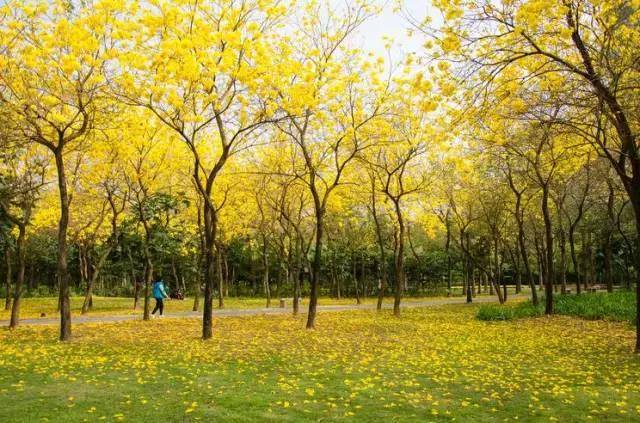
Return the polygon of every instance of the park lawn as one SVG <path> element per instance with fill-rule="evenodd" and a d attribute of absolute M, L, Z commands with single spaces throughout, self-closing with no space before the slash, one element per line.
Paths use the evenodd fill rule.
<path fill-rule="evenodd" d="M 485 322 L 475 319 L 477 305 L 406 309 L 399 320 L 386 310 L 379 313 L 369 310 L 319 314 L 314 331 L 304 330 L 304 316 L 277 315 L 219 318 L 214 320 L 214 339 L 204 342 L 199 339 L 201 323 L 197 318 L 76 325 L 72 342 L 59 343 L 55 326 L 24 326 L 13 331 L 0 329 L 0 422 L 160 421 L 164 422 L 261 421 L 506 421 L 631 421 L 640 419 L 640 359 L 632 353 L 635 335 L 627 323 L 583 320 L 561 316 L 519 320 L 511 322 Z"/>
<path fill-rule="evenodd" d="M 94 296 L 94 305 L 87 315 L 142 315 L 143 309 L 143 300 L 141 298 L 137 309 L 133 310 L 133 298 L 123 297 L 104 297 Z M 57 309 L 58 297 L 26 297 L 21 299 L 20 318 L 38 318 L 43 314 L 47 317 L 54 317 L 59 316 Z M 225 302 L 225 309 L 249 309 L 264 308 L 267 300 L 263 298 L 247 297 L 243 298 L 235 297 L 226 297 Z M 183 300 L 170 300 L 165 304 L 165 313 L 188 312 L 192 311 L 194 298 L 187 298 Z M 318 301 L 320 305 L 352 305 L 356 303 L 355 298 L 343 298 L 339 299 L 326 297 L 321 297 Z M 70 296 L 72 316 L 80 316 L 84 297 Z M 403 299 L 404 302 L 418 302 L 428 300 L 443 300 L 447 297 L 416 297 Z M 2 309 L 0 311 L 0 320 L 6 320 L 10 318 L 11 311 Z M 374 297 L 361 298 L 362 304 L 375 304 L 378 299 Z M 271 307 L 279 307 L 279 298 L 272 298 Z M 302 307 L 308 306 L 308 298 L 302 298 Z M 291 308 L 291 299 L 286 297 L 286 306 Z M 393 303 L 393 298 L 385 298 L 385 304 Z M 155 302 L 151 298 L 149 306 L 154 307 Z M 214 308 L 217 308 L 218 300 L 214 298 Z M 200 298 L 200 310 L 202 310 L 203 299 Z"/>

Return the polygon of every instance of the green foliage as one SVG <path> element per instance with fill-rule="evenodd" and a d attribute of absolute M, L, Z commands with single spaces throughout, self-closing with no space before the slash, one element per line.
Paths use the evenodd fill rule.
<path fill-rule="evenodd" d="M 621 291 L 612 293 L 589 293 L 578 295 L 559 295 L 554 297 L 554 309 L 556 314 L 573 316 L 591 320 L 626 321 L 635 325 L 636 312 L 635 307 L 635 293 L 628 291 Z M 488 321 L 508 321 L 523 318 L 538 316 L 544 314 L 544 297 L 536 309 L 530 301 L 521 303 L 501 305 L 495 304 L 485 304 L 480 307 L 476 316 L 479 320 Z"/>
<path fill-rule="evenodd" d="M 528 301 L 515 304 L 507 304 L 503 305 L 497 304 L 483 304 L 479 309 L 476 316 L 478 320 L 489 321 L 509 321 L 522 318 L 533 317 L 542 314 L 542 310 L 533 306 L 532 302 Z"/>
<path fill-rule="evenodd" d="M 621 291 L 612 293 L 590 293 L 579 295 L 563 295 L 555 297 L 555 312 L 559 314 L 575 316 L 590 320 L 598 320 L 627 321 L 631 323 L 635 323 L 636 314 L 635 305 L 636 298 L 635 293 L 628 291 Z"/>

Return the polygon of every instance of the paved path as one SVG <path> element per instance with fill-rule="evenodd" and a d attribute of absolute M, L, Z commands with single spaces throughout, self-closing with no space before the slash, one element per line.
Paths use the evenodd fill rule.
<path fill-rule="evenodd" d="M 291 313 L 291 307 L 285 308 L 265 308 L 243 309 L 213 309 L 213 317 L 228 317 L 275 314 L 286 314 Z M 93 323 L 106 323 L 139 320 L 143 317 L 140 313 L 133 315 L 114 315 L 76 316 L 72 317 L 72 324 Z M 463 297 L 450 298 L 419 301 L 404 300 L 401 308 L 413 308 L 460 304 L 465 304 L 467 300 Z M 354 305 L 321 305 L 317 307 L 318 312 L 333 312 L 357 310 L 375 310 L 376 304 Z M 59 317 L 45 317 L 43 318 L 28 318 L 20 320 L 20 325 L 50 325 L 59 324 Z M 202 312 L 166 312 L 164 318 L 202 318 Z M 474 303 L 482 303 L 497 302 L 497 296 L 481 296 L 473 299 Z M 306 313 L 308 304 L 305 302 L 300 309 L 302 314 Z M 509 299 L 527 297 L 524 295 L 510 295 Z M 8 326 L 8 320 L 0 320 L 0 326 Z M 387 309 L 392 308 L 393 304 L 387 303 L 382 306 Z"/>

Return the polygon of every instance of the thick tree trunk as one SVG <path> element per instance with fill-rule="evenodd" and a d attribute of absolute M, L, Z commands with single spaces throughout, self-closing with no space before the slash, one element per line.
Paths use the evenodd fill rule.
<path fill-rule="evenodd" d="M 635 266 L 636 268 L 636 341 L 635 352 L 640 354 L 640 165 L 639 163 L 636 175 L 638 175 L 634 183 L 634 190 L 629 193 L 633 207 L 635 216 L 636 232 Z"/>

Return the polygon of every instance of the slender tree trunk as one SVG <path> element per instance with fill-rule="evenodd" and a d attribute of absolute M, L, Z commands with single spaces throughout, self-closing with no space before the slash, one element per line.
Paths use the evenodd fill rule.
<path fill-rule="evenodd" d="M 210 339 L 213 335 L 213 288 L 216 280 L 215 259 L 215 242 L 217 227 L 217 216 L 215 211 L 205 201 L 205 209 L 204 213 L 205 219 L 205 279 L 204 299 L 203 320 L 203 329 L 202 336 L 204 340 Z"/>
<path fill-rule="evenodd" d="M 566 248 L 566 238 L 564 229 L 560 228 L 559 234 L 559 238 L 560 238 L 558 242 L 560 250 L 560 268 L 561 276 L 560 274 L 561 282 L 561 293 L 565 295 L 567 288 L 567 271 Z"/>
<path fill-rule="evenodd" d="M 362 295 L 366 300 L 367 296 L 366 267 L 366 263 L 365 259 L 364 254 L 362 254 L 360 263 L 361 267 L 360 278 L 360 285 L 362 288 Z"/>
<path fill-rule="evenodd" d="M 82 308 L 81 314 L 86 314 L 93 305 L 92 300 L 93 289 L 95 285 L 95 282 L 98 278 L 100 274 L 102 268 L 112 250 L 113 246 L 109 246 L 101 255 L 98 260 L 98 263 L 94 266 L 93 271 L 90 278 L 87 283 L 87 288 Z"/>
<path fill-rule="evenodd" d="M 548 203 L 549 197 L 549 190 L 548 185 L 543 185 L 542 204 L 542 209 L 545 226 L 546 268 L 545 295 L 545 314 L 549 315 L 553 314 L 553 294 L 554 272 L 553 245 L 553 237 L 551 216 Z"/>
<path fill-rule="evenodd" d="M 608 189 L 607 212 L 608 223 L 604 229 L 603 239 L 604 265 L 604 280 L 609 293 L 613 292 L 613 282 L 612 261 L 613 263 L 612 240 L 613 230 L 615 223 L 615 214 L 614 210 L 615 200 L 615 194 L 612 181 L 607 180 Z"/>
<path fill-rule="evenodd" d="M 324 210 L 316 205 L 316 235 L 314 257 L 312 264 L 311 282 L 310 290 L 309 307 L 306 328 L 312 330 L 315 326 L 315 319 L 317 310 L 318 288 L 321 265 L 324 230 Z"/>
<path fill-rule="evenodd" d="M 396 253 L 395 256 L 395 284 L 394 307 L 393 312 L 396 317 L 400 317 L 400 305 L 402 297 L 402 291 L 405 284 L 404 277 L 405 279 L 404 270 L 404 248 L 405 226 L 399 200 L 395 200 L 394 203 L 398 225 Z"/>
<path fill-rule="evenodd" d="M 175 282 L 175 289 L 177 290 L 180 286 L 180 282 L 175 261 L 175 255 L 171 255 L 171 265 L 172 275 Z"/>
<path fill-rule="evenodd" d="M 14 298 L 11 313 L 11 317 L 9 327 L 14 328 L 18 326 L 19 322 L 20 305 L 24 282 L 25 277 L 26 259 L 25 237 L 26 235 L 26 223 L 19 225 L 19 234 L 17 240 L 17 252 L 18 266 L 15 286 L 14 289 Z"/>
<path fill-rule="evenodd" d="M 263 285 L 264 291 L 266 298 L 266 307 L 269 308 L 271 307 L 271 297 L 269 268 L 268 253 L 268 245 L 265 236 L 263 236 L 263 249 L 262 253 L 263 269 Z"/>
<path fill-rule="evenodd" d="M 522 273 L 520 263 L 520 255 L 518 251 L 518 247 L 516 244 L 515 249 L 515 253 L 509 246 L 508 248 L 509 254 L 511 258 L 516 276 L 516 282 L 515 293 L 517 294 L 521 293 L 522 279 Z"/>
<path fill-rule="evenodd" d="M 303 275 L 303 266 L 304 266 L 302 258 L 303 248 L 302 234 L 298 231 L 296 231 L 295 268 L 294 272 L 289 273 L 291 274 L 293 285 L 293 312 L 294 316 L 299 315 L 299 306 L 301 290 L 301 283 Z"/>
<path fill-rule="evenodd" d="M 150 292 L 153 276 L 153 272 L 154 270 L 150 252 L 149 247 L 147 244 L 148 240 L 146 240 L 144 248 L 145 263 L 144 294 L 144 301 L 143 320 L 150 320 L 150 298 L 151 292 Z"/>
<path fill-rule="evenodd" d="M 215 257 L 216 263 L 216 270 L 218 293 L 218 308 L 221 309 L 225 308 L 224 301 L 224 276 L 222 268 L 222 250 L 218 245 L 217 252 Z M 269 298 L 268 301 L 269 304 Z"/>
<path fill-rule="evenodd" d="M 445 220 L 446 233 L 445 252 L 447 260 L 447 266 L 446 270 L 447 274 L 447 294 L 449 297 L 452 293 L 452 261 L 450 248 L 451 240 L 451 230 L 449 217 L 449 213 L 448 211 Z"/>
<path fill-rule="evenodd" d="M 375 186 L 373 181 L 372 186 L 372 213 L 375 225 L 376 233 L 376 237 L 379 253 L 379 279 L 378 296 L 376 308 L 379 312 L 381 310 L 387 283 L 387 265 L 382 230 L 377 211 L 375 191 Z"/>
<path fill-rule="evenodd" d="M 10 248 L 7 246 L 5 249 L 5 265 L 6 269 L 5 280 L 6 289 L 5 306 L 5 310 L 10 310 L 12 301 L 11 291 L 11 287 L 12 283 L 11 283 L 13 276 L 12 261 Z"/>
<path fill-rule="evenodd" d="M 473 295 L 471 283 L 471 278 L 472 266 L 471 261 L 469 256 L 467 255 L 465 262 L 465 284 L 464 288 L 466 296 L 466 303 L 472 303 L 473 299 Z M 466 242 L 466 251 L 470 251 L 471 242 L 469 232 L 463 235 L 462 242 Z"/>
<path fill-rule="evenodd" d="M 67 189 L 67 183 L 66 174 L 62 151 L 63 141 L 59 140 L 59 145 L 54 152 L 58 181 L 60 204 L 60 216 L 58 228 L 57 265 L 57 271 L 59 290 L 59 301 L 61 322 L 59 340 L 66 341 L 71 338 L 71 323 L 70 300 L 68 265 L 68 256 L 67 233 L 69 222 L 69 197 Z"/>
<path fill-rule="evenodd" d="M 355 290 L 356 302 L 359 306 L 361 303 L 359 288 L 359 282 L 357 276 L 357 263 L 355 255 L 355 253 L 352 258 L 352 265 L 353 269 L 352 269 L 354 284 Z"/>
<path fill-rule="evenodd" d="M 576 276 L 576 294 L 581 294 L 581 277 L 580 268 L 576 253 L 575 242 L 575 228 L 572 224 L 569 229 L 569 234 L 568 238 L 569 240 L 570 254 L 572 262 Z"/>
<path fill-rule="evenodd" d="M 139 303 L 140 287 L 141 284 L 138 277 L 135 275 L 133 275 L 134 291 L 134 302 L 133 309 L 137 311 L 138 303 Z"/>

